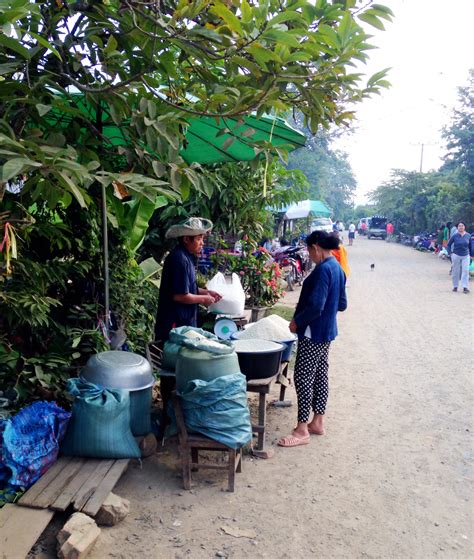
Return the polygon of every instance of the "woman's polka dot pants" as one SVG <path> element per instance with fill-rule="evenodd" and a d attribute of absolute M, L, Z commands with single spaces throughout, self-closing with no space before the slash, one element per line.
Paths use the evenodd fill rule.
<path fill-rule="evenodd" d="M 309 422 L 311 408 L 315 413 L 323 415 L 325 412 L 328 395 L 328 353 L 331 342 L 317 343 L 306 337 L 298 341 L 297 353 L 294 376 L 294 382 L 297 395 L 298 405 L 298 422 Z"/>

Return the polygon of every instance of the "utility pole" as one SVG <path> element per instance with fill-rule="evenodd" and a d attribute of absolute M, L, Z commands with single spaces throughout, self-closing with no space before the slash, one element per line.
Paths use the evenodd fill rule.
<path fill-rule="evenodd" d="M 429 146 L 436 145 L 440 142 L 436 142 L 430 143 L 423 142 L 421 143 L 411 143 L 411 145 L 417 146 L 421 146 L 420 160 L 419 171 L 421 174 L 423 171 L 424 149 L 425 145 Z"/>

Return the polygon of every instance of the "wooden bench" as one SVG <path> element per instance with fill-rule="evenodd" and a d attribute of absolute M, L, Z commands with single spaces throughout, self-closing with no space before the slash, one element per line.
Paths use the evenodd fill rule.
<path fill-rule="evenodd" d="M 15 505 L 9 504 L 0 509 L 0 558 L 5 559 L 24 559 L 53 517 L 56 511 L 65 511 L 70 505 L 75 512 L 80 511 L 92 517 L 96 515 L 107 497 L 129 464 L 129 459 L 111 460 L 61 457 L 35 484 L 31 486 Z"/>
<path fill-rule="evenodd" d="M 202 468 L 226 470 L 228 474 L 228 486 L 227 491 L 234 492 L 235 486 L 235 472 L 240 473 L 242 470 L 242 454 L 241 449 L 233 449 L 224 444 L 198 433 L 188 433 L 185 423 L 180 403 L 179 397 L 173 392 L 172 400 L 177 424 L 182 467 L 183 485 L 185 489 L 191 489 L 191 472 Z M 227 453 L 228 459 L 224 465 L 203 463 L 199 461 L 199 450 L 212 451 L 217 451 Z"/>

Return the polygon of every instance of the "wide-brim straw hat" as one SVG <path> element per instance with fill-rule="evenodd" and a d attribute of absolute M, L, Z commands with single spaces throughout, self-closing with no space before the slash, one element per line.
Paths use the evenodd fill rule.
<path fill-rule="evenodd" d="M 166 232 L 165 237 L 166 239 L 177 238 L 184 236 L 195 236 L 207 233 L 212 230 L 213 224 L 210 220 L 199 217 L 192 217 L 179 224 L 171 226 Z"/>

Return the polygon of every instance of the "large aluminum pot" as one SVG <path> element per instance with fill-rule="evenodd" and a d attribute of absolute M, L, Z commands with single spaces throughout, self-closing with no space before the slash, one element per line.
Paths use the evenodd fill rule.
<path fill-rule="evenodd" d="M 106 351 L 91 356 L 87 362 L 81 373 L 83 379 L 106 388 L 121 389 L 132 391 L 140 390 L 151 387 L 154 383 L 151 366 L 147 359 L 140 355 L 134 353 L 123 351 Z"/>

